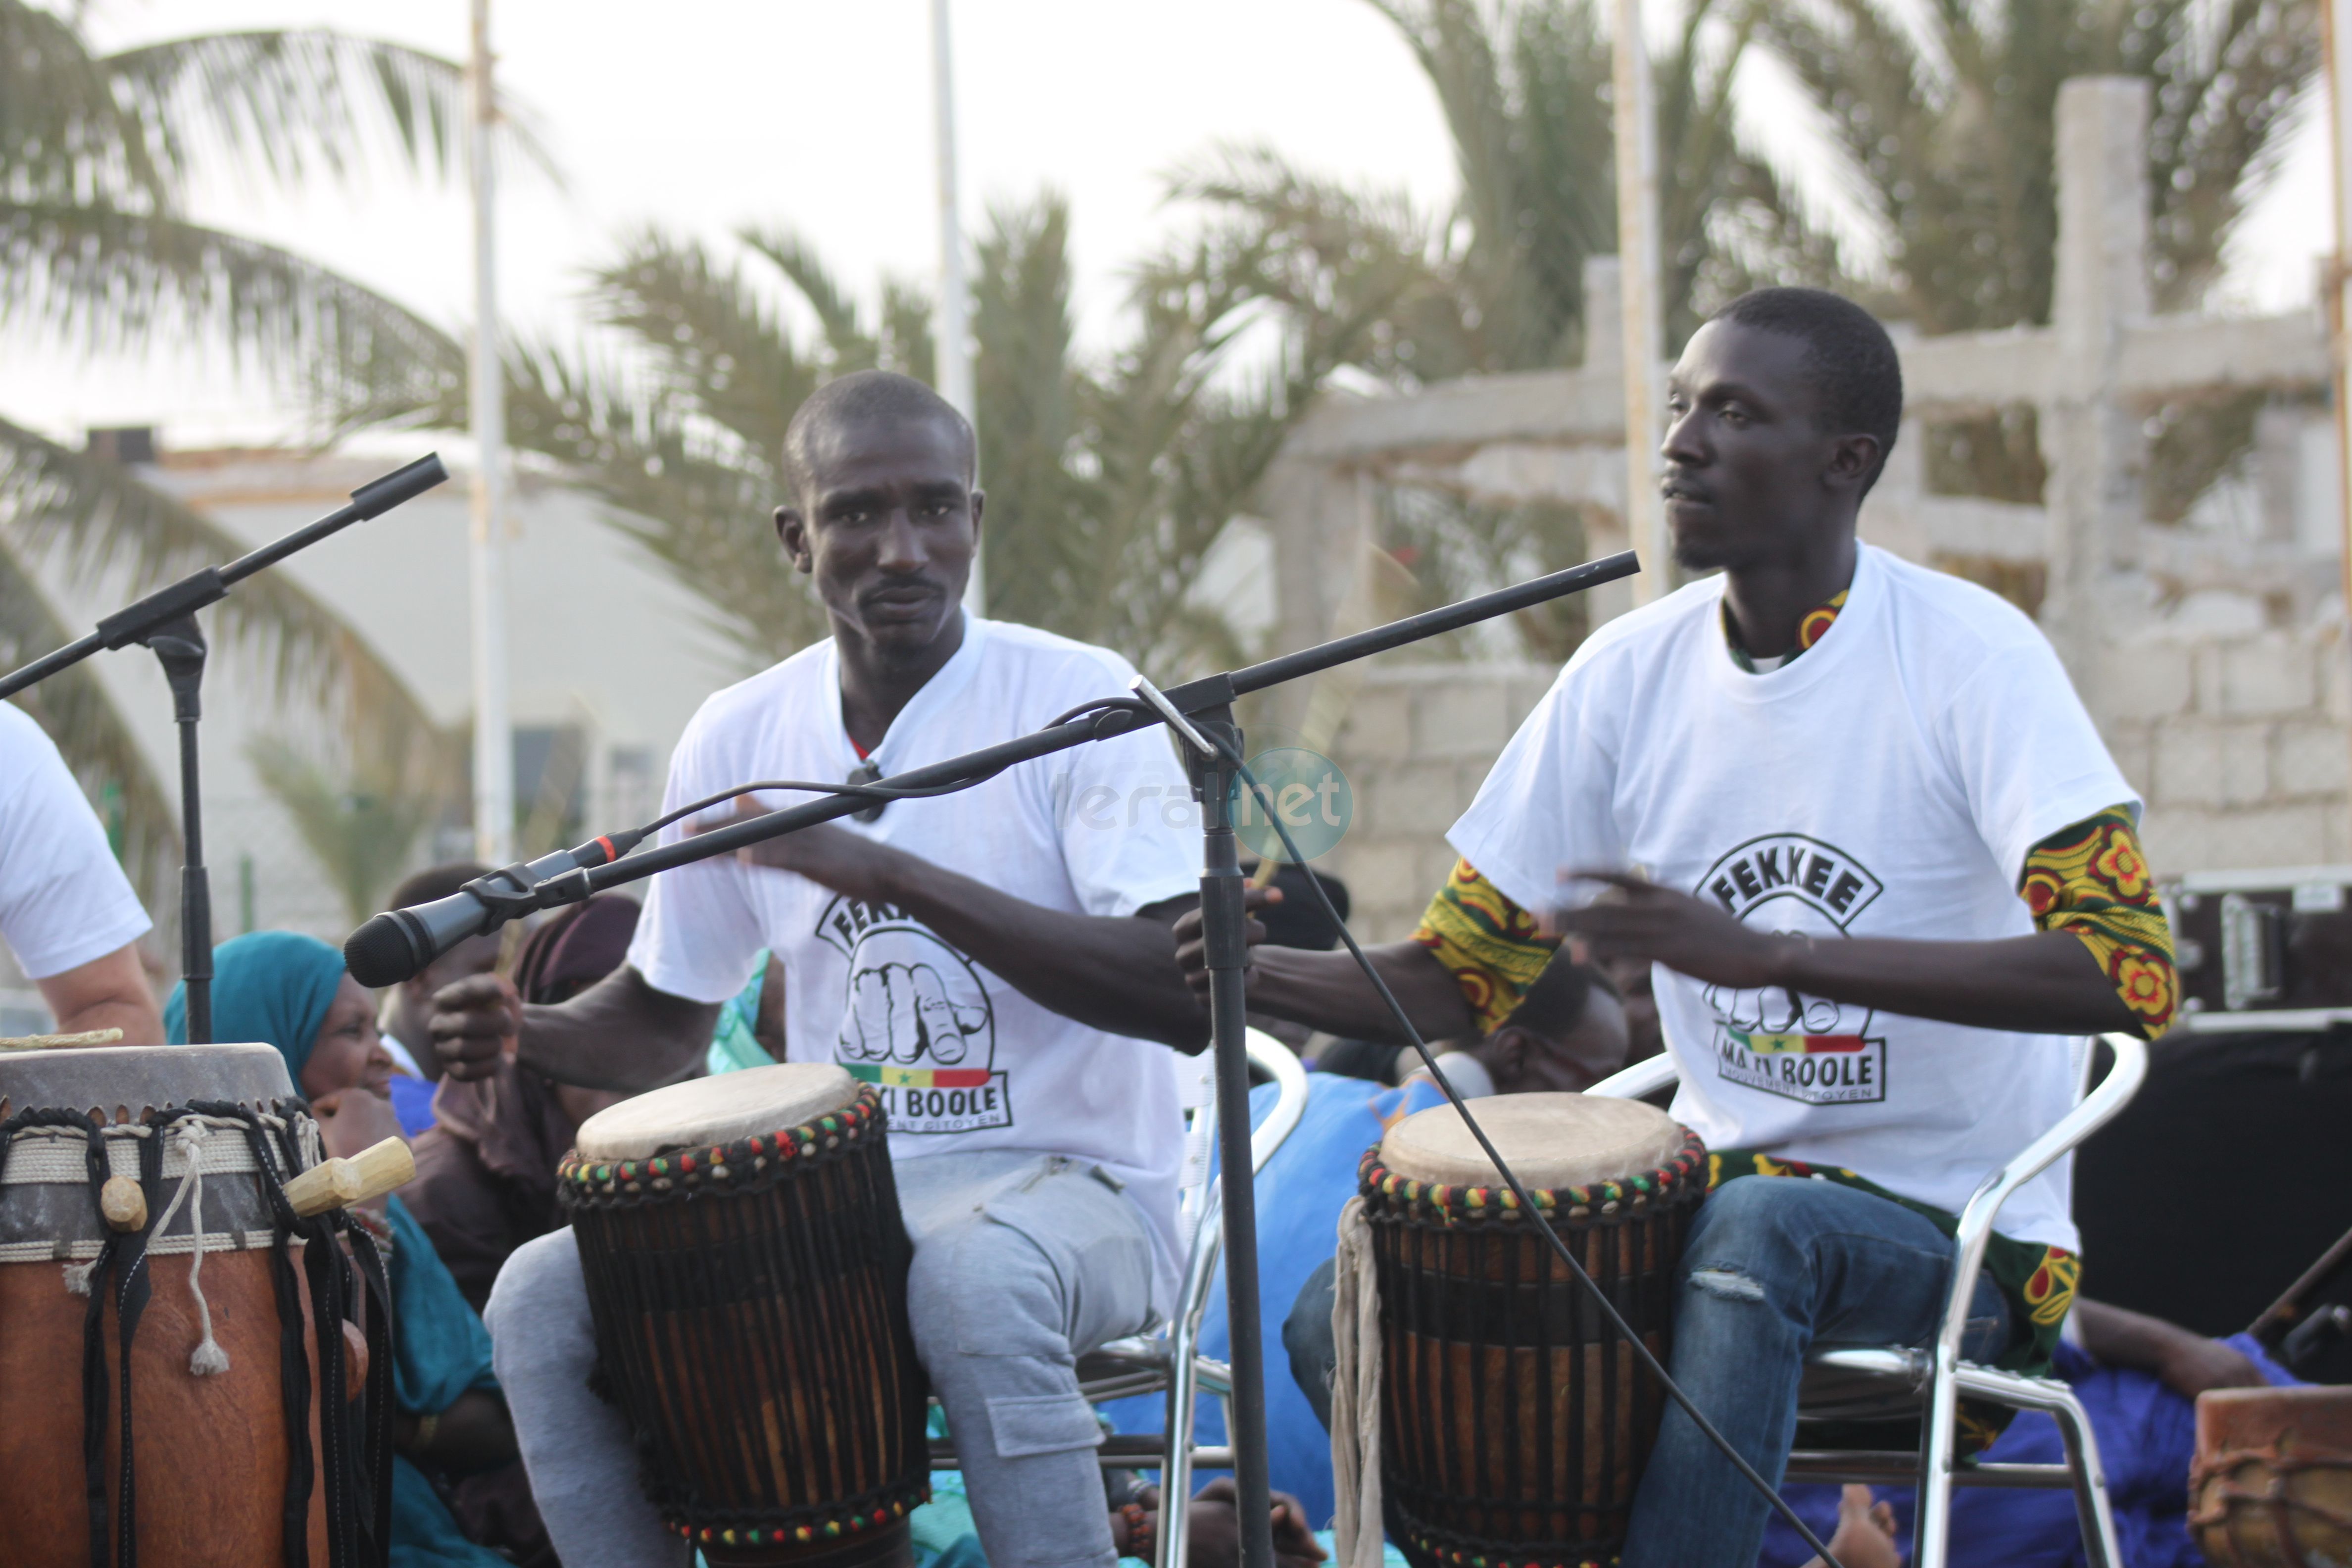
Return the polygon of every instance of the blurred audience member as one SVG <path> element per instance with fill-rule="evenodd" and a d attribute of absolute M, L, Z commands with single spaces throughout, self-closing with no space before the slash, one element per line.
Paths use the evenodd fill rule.
<path fill-rule="evenodd" d="M 454 981 L 495 969 L 501 951 L 501 935 L 495 933 L 465 939 L 415 976 L 387 990 L 379 1021 L 386 1047 L 398 1068 L 391 1096 L 404 1132 L 413 1139 L 432 1124 L 434 1091 L 443 1071 L 427 1027 L 434 993 Z M 389 906 L 399 910 L 452 896 L 488 869 L 475 863 L 458 861 L 414 873 L 393 890 Z"/>
<path fill-rule="evenodd" d="M 442 1081 L 436 1099 L 436 1123 L 415 1141 L 418 1173 L 403 1196 L 431 1237 L 468 1303 L 479 1312 L 504 1260 L 517 1247 L 567 1223 L 556 1202 L 555 1170 L 583 1120 L 622 1096 L 561 1084 L 508 1060 L 488 1079 Z M 640 906 L 626 897 L 606 892 L 563 910 L 529 933 L 519 952 L 512 979 L 521 1002 L 538 1005 L 561 1003 L 617 969 L 635 929 Z"/>

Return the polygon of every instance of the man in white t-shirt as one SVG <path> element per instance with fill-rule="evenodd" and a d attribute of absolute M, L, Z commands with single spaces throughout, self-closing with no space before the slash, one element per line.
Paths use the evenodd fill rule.
<path fill-rule="evenodd" d="M 164 1039 L 161 1015 L 134 944 L 152 925 L 126 879 L 99 823 L 55 745 L 30 716 L 12 704 L 0 703 L 0 931 L 21 968 L 40 992 L 62 1034 L 120 1027 L 127 1045 L 158 1045 Z"/>
<path fill-rule="evenodd" d="M 838 1062 L 881 1093 L 915 1258 L 908 1300 L 919 1352 L 951 1424 L 988 1559 L 999 1568 L 1108 1568 L 1118 1545 L 1095 1454 L 1101 1432 L 1074 1375 L 1077 1354 L 1146 1326 L 1171 1305 L 1181 1119 L 1165 1051 L 1205 1045 L 1206 1017 L 1175 963 L 1171 922 L 1196 900 L 1197 823 L 1185 778 L 1163 736 L 1145 731 L 1022 765 L 961 794 L 891 803 L 875 819 L 824 826 L 655 878 L 625 968 L 568 1004 L 522 1008 L 495 976 L 459 983 L 438 996 L 434 1041 L 453 1076 L 473 1078 L 517 1035 L 523 1064 L 594 1088 L 642 1089 L 698 1072 L 719 1005 L 740 990 L 763 948 L 783 965 L 790 1058 Z M 928 388 L 898 375 L 866 372 L 829 382 L 796 414 L 785 447 L 796 493 L 776 517 L 785 552 L 814 579 L 835 635 L 706 701 L 677 745 L 667 789 L 672 807 L 758 780 L 890 776 L 1044 727 L 1076 705 L 1123 693 L 1133 669 L 1115 654 L 1017 625 L 966 617 L 960 606 L 981 520 L 971 427 Z M 569 1568 L 676 1559 L 636 1486 L 629 1436 L 585 1388 L 593 1349 L 570 1231 L 526 1245 L 502 1269 L 486 1314 L 542 1513 Z M 772 792 L 763 807 L 806 798 Z"/>
<path fill-rule="evenodd" d="M 2063 1115 L 2073 1100 L 2069 1036 L 2162 1028 L 2175 993 L 2168 933 L 2133 836 L 2137 806 L 2047 643 L 2027 617 L 1989 592 L 1858 543 L 1857 511 L 1895 437 L 1901 409 L 1900 365 L 1883 329 L 1856 305 L 1816 289 L 1763 289 L 1734 301 L 1695 334 L 1672 374 L 1664 491 L 1679 563 L 1720 572 L 1596 630 L 1511 742 L 1450 837 L 1461 858 L 1414 941 L 1375 951 L 1375 961 L 1427 1038 L 1460 1037 L 1522 994 L 1563 930 L 1599 957 L 1652 963 L 1664 1040 L 1681 1072 L 1674 1113 L 1709 1144 L 1717 1188 L 1696 1215 L 1676 1284 L 1673 1374 L 1760 1473 L 1777 1481 L 1792 1441 L 1801 1357 L 1817 1340 L 1920 1344 L 1933 1331 L 1948 1289 L 1951 1221 L 1979 1181 Z M 1628 1525 L 1626 1568 L 1754 1563 L 1768 1508 L 1678 1409 L 1669 1408 Z M 2002 1211 L 1966 1354 L 2009 1367 L 2046 1363 L 2079 1270 L 2063 1163 L 2021 1191 Z M 1394 1033 L 1375 992 L 1345 957 L 1256 948 L 1251 1005 L 1348 1036 Z"/>

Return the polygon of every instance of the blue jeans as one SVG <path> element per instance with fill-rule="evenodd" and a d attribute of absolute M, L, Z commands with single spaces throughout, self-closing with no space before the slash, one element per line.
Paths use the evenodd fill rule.
<path fill-rule="evenodd" d="M 1933 1337 L 1948 1292 L 1954 1245 L 1927 1219 L 1891 1201 L 1823 1180 L 1748 1176 L 1727 1184 L 1698 1208 L 1676 1276 L 1671 1372 L 1681 1387 L 1759 1473 L 1778 1486 L 1795 1437 L 1798 1387 L 1805 1354 L 1814 1343 L 1922 1346 Z M 1679 1407 L 1670 1404 L 1634 1502 L 1622 1568 L 1748 1568 L 1758 1558 L 1770 1503 L 1745 1481 Z M 2010 1340 L 2006 1303 L 1989 1279 L 1979 1278 L 1962 1354 L 1989 1362 Z"/>

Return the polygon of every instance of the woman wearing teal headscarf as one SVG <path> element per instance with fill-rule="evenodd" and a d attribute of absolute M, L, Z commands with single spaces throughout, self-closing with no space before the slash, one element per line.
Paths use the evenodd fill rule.
<path fill-rule="evenodd" d="M 387 1199 L 384 1217 L 392 1234 L 391 1283 L 394 1296 L 395 1437 L 392 1568 L 504 1568 L 507 1559 L 467 1540 L 414 1458 L 435 1468 L 474 1469 L 512 1461 L 516 1455 L 510 1424 L 492 1375 L 490 1338 L 418 1225 L 396 1195 Z M 299 1090 L 317 1107 L 329 1152 L 346 1155 L 399 1131 L 385 1095 L 393 1063 L 375 1029 L 373 1000 L 346 972 L 341 953 L 322 941 L 298 933 L 270 931 L 240 936 L 214 949 L 213 1030 L 218 1041 L 267 1043 L 279 1051 Z M 184 986 L 175 987 L 165 1010 L 167 1038 L 176 1045 L 186 1040 Z"/>

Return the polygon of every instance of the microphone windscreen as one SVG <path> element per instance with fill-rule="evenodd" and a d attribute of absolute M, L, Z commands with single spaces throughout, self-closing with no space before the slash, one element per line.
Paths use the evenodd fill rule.
<path fill-rule="evenodd" d="M 347 968 L 352 978 L 369 988 L 382 988 L 411 978 L 425 967 L 394 911 L 376 915 L 352 932 L 343 948 Z"/>

